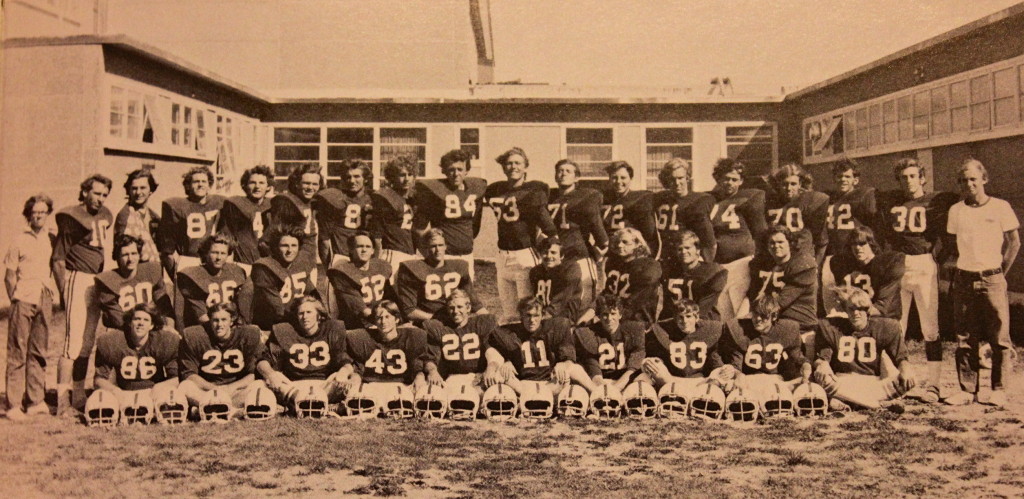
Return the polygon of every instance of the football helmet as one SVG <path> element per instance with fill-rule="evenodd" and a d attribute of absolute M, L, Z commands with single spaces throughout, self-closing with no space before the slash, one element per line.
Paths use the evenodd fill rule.
<path fill-rule="evenodd" d="M 189 403 L 184 393 L 176 388 L 168 391 L 164 399 L 157 402 L 156 418 L 158 423 L 165 424 L 178 424 L 186 422 L 188 415 Z"/>
<path fill-rule="evenodd" d="M 472 386 L 464 384 L 457 384 L 448 388 L 448 404 L 450 415 L 453 420 L 462 420 L 471 421 L 476 419 L 480 404 L 480 396 L 476 389 Z"/>
<path fill-rule="evenodd" d="M 356 416 L 362 418 L 372 418 L 377 416 L 378 408 L 376 398 L 370 393 L 365 383 L 361 383 L 356 387 L 352 388 L 348 393 L 345 403 L 348 416 Z"/>
<path fill-rule="evenodd" d="M 311 385 L 299 391 L 294 397 L 294 408 L 296 417 L 301 418 L 310 418 L 317 419 L 325 417 L 329 413 L 328 404 L 328 397 L 324 389 L 321 386 Z"/>
<path fill-rule="evenodd" d="M 600 386 L 591 393 L 590 400 L 590 409 L 593 414 L 603 418 L 613 418 L 621 416 L 624 403 L 621 391 L 613 385 L 609 384 L 605 384 Z"/>
<path fill-rule="evenodd" d="M 121 417 L 123 422 L 127 424 L 146 424 L 152 421 L 154 414 L 154 404 L 149 390 L 138 390 L 128 394 L 121 409 Z"/>
<path fill-rule="evenodd" d="M 667 418 L 680 418 L 687 416 L 690 396 L 687 392 L 686 388 L 683 384 L 676 382 L 668 382 L 659 391 L 659 411 L 661 416 Z"/>
<path fill-rule="evenodd" d="M 657 392 L 652 385 L 644 381 L 637 381 L 627 386 L 623 394 L 625 405 L 625 411 L 628 416 L 634 418 L 652 418 L 657 416 L 659 400 Z"/>
<path fill-rule="evenodd" d="M 722 419 L 725 408 L 725 396 L 720 387 L 713 383 L 705 383 L 696 388 L 690 400 L 690 415 L 696 417 L 714 420 Z"/>
<path fill-rule="evenodd" d="M 752 395 L 748 389 L 735 387 L 726 398 L 726 419 L 736 422 L 755 422 L 759 417 L 760 406 L 756 398 Z"/>
<path fill-rule="evenodd" d="M 85 418 L 87 426 L 96 426 L 111 427 L 117 425 L 120 413 L 119 408 L 119 403 L 115 396 L 106 390 L 97 390 L 93 395 L 88 398 L 85 409 Z"/>
<path fill-rule="evenodd" d="M 217 422 L 222 423 L 230 420 L 233 410 L 231 396 L 225 390 L 219 389 L 214 389 L 208 392 L 207 398 L 200 407 L 200 418 L 202 422 Z"/>
<path fill-rule="evenodd" d="M 271 418 L 280 412 L 275 394 L 266 386 L 260 386 L 247 392 L 243 407 L 243 414 L 245 419 L 252 420 L 259 420 Z"/>
<path fill-rule="evenodd" d="M 823 416 L 827 415 L 829 405 L 827 396 L 823 387 L 815 383 L 803 383 L 796 387 L 793 392 L 793 399 L 795 403 L 795 412 L 797 416 Z"/>
<path fill-rule="evenodd" d="M 781 416 L 790 416 L 794 415 L 794 402 L 792 393 L 787 386 L 785 386 L 780 383 L 774 383 L 762 393 L 761 406 L 761 413 L 764 417 Z"/>
<path fill-rule="evenodd" d="M 512 388 L 506 384 L 501 383 L 490 386 L 484 393 L 482 405 L 483 407 L 482 412 L 488 419 L 497 420 L 507 420 L 515 417 L 517 412 L 518 403 L 518 399 L 516 394 Z"/>
<path fill-rule="evenodd" d="M 427 384 L 416 396 L 415 408 L 416 414 L 420 417 L 431 419 L 439 419 L 444 418 L 447 412 L 448 400 L 444 389 L 435 385 Z"/>
<path fill-rule="evenodd" d="M 564 418 L 571 417 L 578 418 L 585 417 L 590 405 L 590 398 L 588 392 L 581 385 L 568 384 L 560 393 L 558 397 L 557 410 L 558 415 Z"/>
<path fill-rule="evenodd" d="M 536 382 L 525 382 L 523 388 L 523 392 L 520 397 L 520 411 L 521 417 L 529 419 L 548 419 L 552 417 L 554 412 L 554 396 L 546 383 Z"/>
<path fill-rule="evenodd" d="M 408 419 L 415 417 L 415 406 L 414 397 L 412 389 L 405 385 L 401 384 L 396 384 L 393 390 L 390 390 L 389 399 L 383 407 L 384 414 L 393 419 Z"/>

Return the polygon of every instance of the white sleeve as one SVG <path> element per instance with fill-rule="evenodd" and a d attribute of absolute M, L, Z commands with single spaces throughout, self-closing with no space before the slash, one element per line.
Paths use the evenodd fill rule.
<path fill-rule="evenodd" d="M 1020 226 L 1018 219 L 1009 202 L 1002 200 L 1000 211 L 1000 224 L 1004 232 L 1015 230 L 1017 230 Z"/>
<path fill-rule="evenodd" d="M 960 204 L 958 203 L 952 206 L 949 210 L 947 218 L 947 227 L 946 232 L 953 235 L 957 235 L 957 226 L 956 222 L 958 218 L 960 209 L 959 211 Z"/>

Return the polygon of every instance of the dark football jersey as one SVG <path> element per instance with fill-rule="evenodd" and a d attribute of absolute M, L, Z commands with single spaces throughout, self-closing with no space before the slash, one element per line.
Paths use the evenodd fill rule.
<path fill-rule="evenodd" d="M 408 254 L 415 254 L 415 247 L 412 234 L 413 206 L 410 201 L 390 188 L 386 187 L 370 195 L 373 214 L 370 227 L 373 237 L 380 240 L 381 249 L 398 251 Z"/>
<path fill-rule="evenodd" d="M 732 343 L 723 347 L 729 363 L 746 374 L 779 374 L 785 379 L 792 379 L 799 375 L 801 366 L 808 361 L 804 356 L 800 328 L 795 322 L 788 320 L 778 320 L 768 333 L 763 335 L 756 331 L 750 319 L 742 319 L 735 322 L 736 326 L 732 328 L 725 328 Z"/>
<path fill-rule="evenodd" d="M 660 295 L 660 281 L 662 274 L 662 268 L 660 262 L 648 257 L 636 258 L 628 263 L 616 255 L 608 259 L 606 265 L 606 283 L 605 292 L 617 295 L 623 299 L 625 309 L 622 314 L 624 320 L 634 320 L 645 321 L 649 324 L 655 322 Z"/>
<path fill-rule="evenodd" d="M 236 264 L 226 263 L 217 275 L 211 275 L 203 265 L 186 268 L 177 273 L 175 295 L 175 314 L 180 328 L 200 324 L 200 318 L 206 315 L 208 307 L 219 303 L 234 302 L 244 322 L 249 322 L 252 305 L 252 288 L 244 270 Z"/>
<path fill-rule="evenodd" d="M 621 196 L 612 192 L 605 192 L 602 203 L 604 226 L 609 237 L 618 230 L 628 227 L 634 228 L 639 231 L 650 248 L 652 255 L 657 255 L 660 247 L 653 208 L 653 194 L 647 191 L 630 191 Z"/>
<path fill-rule="evenodd" d="M 538 229 L 549 237 L 555 235 L 556 231 L 547 208 L 547 194 L 548 186 L 542 182 L 530 181 L 516 187 L 511 186 L 508 181 L 500 181 L 487 186 L 484 195 L 484 202 L 493 209 L 497 221 L 498 239 L 498 246 L 500 250 L 512 251 L 535 247 Z"/>
<path fill-rule="evenodd" d="M 512 362 L 518 373 L 518 379 L 530 381 L 545 381 L 551 378 L 554 366 L 563 361 L 576 361 L 576 354 L 571 331 L 571 322 L 562 318 L 543 319 L 539 329 L 531 334 L 522 324 L 516 323 L 503 326 L 497 329 L 491 338 L 491 344 L 507 361 Z"/>
<path fill-rule="evenodd" d="M 837 283 L 860 288 L 868 294 L 881 316 L 899 320 L 902 316 L 901 293 L 901 283 L 905 270 L 905 254 L 889 251 L 884 251 L 877 255 L 865 266 L 849 255 L 842 255 L 834 256 L 830 265 Z"/>
<path fill-rule="evenodd" d="M 286 191 L 271 198 L 270 203 L 270 208 L 264 212 L 264 226 L 268 228 L 278 226 L 283 227 L 302 228 L 305 235 L 301 243 L 300 253 L 305 258 L 315 262 L 318 251 L 318 228 L 313 204 L 304 200 L 290 191 Z M 264 243 L 269 244 L 265 239 Z"/>
<path fill-rule="evenodd" d="M 203 326 L 193 326 L 183 330 L 179 353 L 179 376 L 182 382 L 194 374 L 215 385 L 223 385 L 234 382 L 255 372 L 256 363 L 264 356 L 264 348 L 258 327 L 248 325 L 239 325 L 232 328 L 232 335 L 227 341 L 222 343 L 217 339 Z"/>
<path fill-rule="evenodd" d="M 486 314 L 470 316 L 465 326 L 456 326 L 449 320 L 441 321 L 432 319 L 423 322 L 423 328 L 426 332 L 431 352 L 431 359 L 436 365 L 440 374 L 444 377 L 461 374 L 482 373 L 486 367 L 485 351 L 490 343 L 491 336 L 498 326 L 493 315 Z"/>
<path fill-rule="evenodd" d="M 909 255 L 918 255 L 931 253 L 934 245 L 938 239 L 944 235 L 949 209 L 960 199 L 954 193 L 932 192 L 915 199 L 909 199 L 901 192 L 892 192 L 887 195 L 880 210 L 880 215 L 883 221 L 880 225 L 884 230 L 882 238 L 890 249 Z"/>
<path fill-rule="evenodd" d="M 89 213 L 83 203 L 58 210 L 55 218 L 58 230 L 51 261 L 64 261 L 65 269 L 93 274 L 102 272 L 104 265 L 104 248 L 113 219 L 110 211 L 104 206 L 94 215 Z"/>
<path fill-rule="evenodd" d="M 602 196 L 600 192 L 592 189 L 578 187 L 565 195 L 557 189 L 552 189 L 549 194 L 548 209 L 562 245 L 563 256 L 567 260 L 576 260 L 591 257 L 591 243 L 594 247 L 605 249 L 608 245 L 608 236 L 603 223 L 601 210 Z"/>
<path fill-rule="evenodd" d="M 766 228 L 765 213 L 765 191 L 754 189 L 741 189 L 733 196 L 723 197 L 716 191 L 712 191 L 716 201 L 709 215 L 715 232 L 717 243 L 716 262 L 723 264 L 754 255 L 756 246 L 755 241 L 759 241 Z"/>
<path fill-rule="evenodd" d="M 273 258 L 267 257 L 259 260 L 252 266 L 251 279 L 253 289 L 252 310 L 252 323 L 258 326 L 264 331 L 269 330 L 273 325 L 283 321 L 288 308 L 294 300 L 306 295 L 320 298 L 316 285 L 317 281 L 317 269 L 315 264 L 306 259 L 299 258 L 286 268 Z"/>
<path fill-rule="evenodd" d="M 885 351 L 896 367 L 909 358 L 903 338 L 901 327 L 898 321 L 893 319 L 871 317 L 867 326 L 863 331 L 855 331 L 849 321 L 844 318 L 830 318 L 821 320 L 816 339 L 817 358 L 828 362 L 835 373 L 851 373 L 877 376 L 881 375 L 881 354 Z"/>
<path fill-rule="evenodd" d="M 363 329 L 352 330 L 348 335 L 348 350 L 364 382 L 398 382 L 408 384 L 412 382 L 417 374 L 423 371 L 424 363 L 431 358 L 427 345 L 427 335 L 423 330 L 413 327 L 399 327 L 397 336 L 389 341 L 381 341 L 374 335 Z"/>
<path fill-rule="evenodd" d="M 781 225 L 785 226 L 797 235 L 799 252 L 814 256 L 816 248 L 820 248 L 828 245 L 828 232 L 827 219 L 829 199 L 827 195 L 821 192 L 813 191 L 804 191 L 791 201 L 779 196 L 770 196 L 767 201 L 767 222 L 772 225 Z"/>
<path fill-rule="evenodd" d="M 827 254 L 833 255 L 842 254 L 847 246 L 847 241 L 854 229 L 861 227 L 876 229 L 877 217 L 876 197 L 874 188 L 856 188 L 847 193 L 831 192 L 827 215 L 827 223 L 829 231 Z"/>
<path fill-rule="evenodd" d="M 687 334 L 680 329 L 674 320 L 656 323 L 646 337 L 646 358 L 660 358 L 672 376 L 684 378 L 706 377 L 715 369 L 723 364 L 719 348 L 720 339 L 723 332 L 723 326 L 720 322 L 702 320 L 698 321 L 694 332 Z"/>
<path fill-rule="evenodd" d="M 138 390 L 151 388 L 156 384 L 166 380 L 178 377 L 178 363 L 179 337 L 175 332 L 155 328 L 150 334 L 146 343 L 139 349 L 132 346 L 125 331 L 111 330 L 100 336 L 97 342 L 97 349 L 95 359 L 95 368 L 96 376 L 111 381 L 122 390 Z"/>
<path fill-rule="evenodd" d="M 473 305 L 473 311 L 478 310 L 481 306 L 473 290 L 473 284 L 469 274 L 468 264 L 464 261 L 456 259 L 447 259 L 438 267 L 429 266 L 424 260 L 403 261 L 399 267 L 395 286 L 399 304 L 406 317 L 414 310 L 418 309 L 434 314 L 445 309 L 445 301 L 454 289 L 462 289 L 470 295 Z"/>
<path fill-rule="evenodd" d="M 663 262 L 677 259 L 682 232 L 688 230 L 694 232 L 700 240 L 700 247 L 705 259 L 710 259 L 712 250 L 716 244 L 716 238 L 710 214 L 715 202 L 713 197 L 705 193 L 693 192 L 680 198 L 675 192 L 665 190 L 654 193 L 653 202 L 656 224 L 661 243 L 658 259 Z"/>
<path fill-rule="evenodd" d="M 582 298 L 581 271 L 576 261 L 567 260 L 553 268 L 549 268 L 540 264 L 529 271 L 529 279 L 536 295 L 542 299 L 546 306 L 546 311 L 553 317 L 563 317 L 575 322 L 579 318 Z"/>
<path fill-rule="evenodd" d="M 232 237 L 237 243 L 234 258 L 235 262 L 251 265 L 260 258 L 259 242 L 264 233 L 264 212 L 270 208 L 270 201 L 264 199 L 258 205 L 246 196 L 233 196 L 226 199 L 222 208 L 218 225 L 218 232 Z"/>
<path fill-rule="evenodd" d="M 155 304 L 160 312 L 166 316 L 171 316 L 173 312 L 172 304 L 164 285 L 162 268 L 158 262 L 144 262 L 139 264 L 134 275 L 125 278 L 116 270 L 107 271 L 96 276 L 96 298 L 102 313 L 102 320 L 105 327 L 113 329 L 123 329 L 123 314 L 139 303 Z"/>
<path fill-rule="evenodd" d="M 320 241 L 330 243 L 334 255 L 349 256 L 348 238 L 360 231 L 368 231 L 373 208 L 370 196 L 364 192 L 354 196 L 348 194 L 336 188 L 327 188 L 319 192 L 313 199 Z"/>
<path fill-rule="evenodd" d="M 675 302 L 684 298 L 691 300 L 697 303 L 700 309 L 700 319 L 720 320 L 720 314 L 717 308 L 718 299 L 725 286 L 728 275 L 728 271 L 719 264 L 712 262 L 701 262 L 695 267 L 691 269 L 680 263 L 673 261 L 663 266 L 662 284 L 664 300 L 664 305 L 661 315 L 662 320 L 674 319 L 677 312 Z"/>
<path fill-rule="evenodd" d="M 273 326 L 262 360 L 268 361 L 273 368 L 282 373 L 290 380 L 325 379 L 353 361 L 348 354 L 348 338 L 343 324 L 333 320 L 324 320 L 320 324 L 316 333 L 309 336 L 303 335 L 290 323 L 278 323 Z"/>
<path fill-rule="evenodd" d="M 362 313 L 365 308 L 371 308 L 386 297 L 393 298 L 393 291 L 390 284 L 392 269 L 390 265 L 383 261 L 372 257 L 363 268 L 358 267 L 349 261 L 340 261 L 334 266 L 327 270 L 327 276 L 335 295 L 339 310 L 339 317 L 345 324 L 348 329 L 356 329 L 368 326 L 364 321 L 364 317 Z"/>
<path fill-rule="evenodd" d="M 761 255 L 754 258 L 750 264 L 750 277 L 751 281 L 748 296 L 752 303 L 760 294 L 777 293 L 781 308 L 780 317 L 796 321 L 803 328 L 811 328 L 817 323 L 816 304 L 818 286 L 817 269 L 813 256 L 805 254 L 793 255 L 784 265 L 776 266 L 771 258 Z"/>
<path fill-rule="evenodd" d="M 445 180 L 436 179 L 417 181 L 413 204 L 415 206 L 414 219 L 423 221 L 419 223 L 414 222 L 414 226 L 424 226 L 428 223 L 443 232 L 447 246 L 448 253 L 452 255 L 467 255 L 473 253 L 473 240 L 479 231 L 482 202 L 487 182 L 480 178 L 465 178 L 463 190 L 452 190 Z"/>
<path fill-rule="evenodd" d="M 225 200 L 221 195 L 209 194 L 204 203 L 194 202 L 184 197 L 170 198 L 163 202 L 161 218 L 159 226 L 157 245 L 160 252 L 165 255 L 176 253 L 181 256 L 199 257 L 199 247 L 203 238 L 216 234 L 221 210 Z"/>
<path fill-rule="evenodd" d="M 600 375 L 607 380 L 619 380 L 628 370 L 637 371 L 641 369 L 645 353 L 645 324 L 633 321 L 622 321 L 616 331 L 610 333 L 599 323 L 593 326 L 577 329 L 575 333 L 575 348 L 577 360 L 591 377 Z"/>

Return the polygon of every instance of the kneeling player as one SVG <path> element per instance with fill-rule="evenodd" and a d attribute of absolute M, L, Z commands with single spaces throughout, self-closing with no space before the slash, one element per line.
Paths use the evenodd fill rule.
<path fill-rule="evenodd" d="M 728 278 L 728 272 L 724 267 L 713 261 L 704 261 L 701 256 L 701 241 L 693 231 L 685 230 L 678 235 L 680 240 L 677 245 L 664 242 L 663 252 L 670 248 L 677 250 L 675 257 L 665 259 L 663 266 L 662 287 L 665 305 L 661 312 L 662 320 L 670 320 L 676 316 L 675 303 L 684 298 L 698 303 L 701 319 L 720 320 L 721 315 L 717 307 Z"/>
<path fill-rule="evenodd" d="M 235 252 L 236 242 L 225 235 L 217 234 L 203 239 L 198 247 L 202 265 L 184 268 L 177 273 L 175 291 L 175 315 L 181 329 L 206 323 L 209 319 L 206 313 L 208 307 L 218 303 L 233 302 L 246 321 L 250 318 L 252 290 L 246 271 L 229 259 Z"/>
<path fill-rule="evenodd" d="M 97 388 L 87 401 L 85 418 L 88 424 L 116 424 L 119 415 L 123 423 L 149 423 L 154 419 L 157 406 L 161 405 L 160 401 L 172 398 L 170 393 L 178 384 L 178 355 L 179 339 L 177 334 L 163 329 L 164 321 L 153 305 L 142 303 L 131 308 L 125 315 L 123 330 L 111 330 L 97 340 L 94 383 Z M 102 414 L 103 410 L 98 408 L 113 409 L 112 414 Z"/>
<path fill-rule="evenodd" d="M 605 265 L 606 282 L 604 292 L 615 294 L 623 298 L 624 308 L 623 313 L 624 319 L 643 321 L 652 324 L 656 322 L 657 311 L 661 304 L 660 281 L 662 274 L 661 263 L 651 258 L 651 251 L 638 230 L 631 228 L 624 228 L 611 235 L 611 255 Z"/>
<path fill-rule="evenodd" d="M 140 303 L 154 304 L 160 313 L 166 317 L 173 312 L 172 304 L 164 286 L 162 266 L 156 261 L 140 262 L 141 254 L 144 247 L 143 239 L 129 235 L 121 235 L 115 240 L 113 256 L 119 268 L 104 272 L 96 276 L 96 298 L 102 313 L 102 324 L 109 329 L 123 329 L 125 312 Z M 166 328 L 173 329 L 174 325 L 171 320 Z"/>
<path fill-rule="evenodd" d="M 837 297 L 840 307 L 848 314 L 848 318 L 829 318 L 821 320 L 817 340 L 818 349 L 814 377 L 832 398 L 831 407 L 834 411 L 848 409 L 847 403 L 866 408 L 878 408 L 883 402 L 898 398 L 914 387 L 915 381 L 909 374 L 909 361 L 899 322 L 893 319 L 869 316 L 872 301 L 863 290 L 850 286 L 837 288 Z"/>
<path fill-rule="evenodd" d="M 400 263 L 395 287 L 402 312 L 408 320 L 418 324 L 425 320 L 433 318 L 436 312 L 445 313 L 445 300 L 454 289 L 461 289 L 467 292 L 472 301 L 474 311 L 478 313 L 486 313 L 478 299 L 474 294 L 470 268 L 464 260 L 457 258 L 447 258 L 447 248 L 446 237 L 439 229 L 429 229 L 423 240 L 425 257 L 421 260 L 413 260 Z"/>
<path fill-rule="evenodd" d="M 388 263 L 374 257 L 373 242 L 368 233 L 358 232 L 347 239 L 348 252 L 346 259 L 338 259 L 327 272 L 328 279 L 334 291 L 338 315 L 349 330 L 365 327 L 372 323 L 372 307 L 386 297 L 394 294 L 391 285 L 391 269 Z"/>
<path fill-rule="evenodd" d="M 253 288 L 252 311 L 252 322 L 264 331 L 270 330 L 273 325 L 285 321 L 285 311 L 305 295 L 317 299 L 321 298 L 317 287 L 317 267 L 312 258 L 301 258 L 304 236 L 302 229 L 277 227 L 268 232 L 271 256 L 259 259 L 253 266 L 251 277 Z"/>
<path fill-rule="evenodd" d="M 546 302 L 548 314 L 553 317 L 563 317 L 577 324 L 589 323 L 594 316 L 593 309 L 582 310 L 582 276 L 579 265 L 574 261 L 563 261 L 562 244 L 556 236 L 539 242 L 537 247 L 542 263 L 529 270 L 529 278 L 534 295 Z"/>

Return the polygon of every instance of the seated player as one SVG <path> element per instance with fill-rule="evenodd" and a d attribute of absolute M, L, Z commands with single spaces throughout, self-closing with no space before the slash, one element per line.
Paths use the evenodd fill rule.
<path fill-rule="evenodd" d="M 713 263 L 717 247 L 716 238 L 710 214 L 715 201 L 714 197 L 706 193 L 693 192 L 690 187 L 692 176 L 692 169 L 690 161 L 675 157 L 666 162 L 658 174 L 658 178 L 664 189 L 654 194 L 652 203 L 655 210 L 656 224 L 661 242 L 661 246 L 657 258 L 664 265 L 668 264 L 680 254 L 674 243 L 681 243 L 683 231 L 695 233 L 703 259 Z"/>
<path fill-rule="evenodd" d="M 641 364 L 645 356 L 645 323 L 622 320 L 622 301 L 618 296 L 605 294 L 597 297 L 596 304 L 596 313 L 599 321 L 594 325 L 577 329 L 575 335 L 575 349 L 578 363 L 582 365 L 591 382 L 582 384 L 590 393 L 603 384 L 613 384 L 618 390 L 623 391 L 640 374 Z"/>
<path fill-rule="evenodd" d="M 343 323 L 329 318 L 325 307 L 317 298 L 310 296 L 301 296 L 292 302 L 289 308 L 288 322 L 281 322 L 273 326 L 264 354 L 256 366 L 257 371 L 277 397 L 281 404 L 295 411 L 295 415 L 302 415 L 298 402 L 302 401 L 305 394 L 319 392 L 326 396 L 322 409 L 326 412 L 326 405 L 339 403 L 353 382 L 351 378 L 354 368 L 347 352 L 347 336 Z"/>
<path fill-rule="evenodd" d="M 665 243 L 665 247 L 670 247 L 678 250 L 678 257 L 667 259 L 663 265 L 662 290 L 665 305 L 661 313 L 662 320 L 669 320 L 677 316 L 674 304 L 685 298 L 698 303 L 701 318 L 719 321 L 721 317 L 718 308 L 719 300 L 728 279 L 728 273 L 724 267 L 712 261 L 705 261 L 701 256 L 699 239 L 695 233 L 687 230 L 678 235 L 681 239 L 678 245 Z"/>
<path fill-rule="evenodd" d="M 179 377 L 181 381 L 179 388 L 197 413 L 203 414 L 214 390 L 231 402 L 230 412 L 222 416 L 230 417 L 243 406 L 248 391 L 265 385 L 263 381 L 255 381 L 256 364 L 264 355 L 264 345 L 257 327 L 240 323 L 237 307 L 232 302 L 222 302 L 209 306 L 205 314 L 210 318 L 206 323 L 189 327 L 183 331 L 179 351 Z"/>
<path fill-rule="evenodd" d="M 390 300 L 383 300 L 373 308 L 375 329 L 355 329 L 348 334 L 348 351 L 351 358 L 356 364 L 356 374 L 352 375 L 353 387 L 360 386 L 357 390 L 349 394 L 345 404 L 349 416 L 369 416 L 386 415 L 399 418 L 412 417 L 414 413 L 414 395 L 417 387 L 426 384 L 423 372 L 425 362 L 429 357 L 426 332 L 418 328 L 409 326 L 399 326 L 401 316 L 398 306 Z"/>
<path fill-rule="evenodd" d="M 872 230 L 867 227 L 859 227 L 852 230 L 846 240 L 847 244 L 843 253 L 838 253 L 830 259 L 831 269 L 835 281 L 847 286 L 854 286 L 864 290 L 872 301 L 871 315 L 900 320 L 902 315 L 901 284 L 905 270 L 905 255 L 894 251 L 882 250 L 876 240 Z"/>
<path fill-rule="evenodd" d="M 241 177 L 241 186 L 245 194 L 244 196 L 233 196 L 226 199 L 222 208 L 217 230 L 221 234 L 227 235 L 237 242 L 233 261 L 249 274 L 251 267 L 261 256 L 259 243 L 264 233 L 264 214 L 270 207 L 271 202 L 267 197 L 273 177 L 272 171 L 266 165 L 258 165 L 246 170 Z"/>
<path fill-rule="evenodd" d="M 169 397 L 172 390 L 178 386 L 178 359 L 179 337 L 175 332 L 165 330 L 163 318 L 150 303 L 138 303 L 125 313 L 123 330 L 109 330 L 97 340 L 94 381 L 96 389 L 90 396 L 86 407 L 95 405 L 97 400 L 102 399 L 117 401 L 119 407 L 118 414 L 126 415 L 123 423 L 152 422 L 155 416 L 155 409 L 161 401 Z M 89 422 L 93 417 L 87 409 L 86 418 Z"/>
<path fill-rule="evenodd" d="M 205 237 L 215 234 L 224 200 L 222 196 L 211 193 L 215 179 L 212 171 L 206 166 L 198 166 L 190 169 L 183 177 L 183 185 L 186 196 L 167 199 L 162 206 L 162 215 L 159 223 L 157 244 L 165 270 L 169 276 L 175 276 L 181 269 L 199 265 L 199 245 Z"/>
<path fill-rule="evenodd" d="M 649 249 L 648 253 L 652 256 L 658 254 L 659 246 L 659 237 L 652 204 L 653 198 L 651 193 L 643 190 L 635 191 L 631 188 L 633 183 L 634 173 L 633 167 L 624 161 L 613 161 L 605 170 L 609 176 L 609 189 L 605 191 L 602 203 L 604 226 L 609 236 L 625 228 L 632 228 L 638 231 L 640 238 Z M 610 249 L 614 253 L 614 241 Z"/>
<path fill-rule="evenodd" d="M 326 265 L 333 266 L 340 260 L 349 259 L 349 238 L 357 233 L 368 231 L 372 210 L 372 202 L 366 190 L 366 185 L 372 185 L 372 173 L 369 166 L 361 160 L 348 159 L 341 162 L 340 167 L 342 182 L 342 189 L 331 187 L 320 190 L 313 201 L 319 233 L 320 251 L 321 261 Z"/>
<path fill-rule="evenodd" d="M 285 312 L 295 301 L 304 296 L 320 297 L 316 287 L 317 279 L 317 267 L 313 260 L 300 257 L 304 236 L 301 228 L 285 228 L 281 230 L 271 230 L 269 236 L 271 256 L 259 259 L 253 266 L 251 277 L 253 290 L 252 309 L 252 322 L 264 331 L 269 331 L 273 325 L 285 321 Z"/>
<path fill-rule="evenodd" d="M 419 243 L 428 243 L 426 236 L 429 229 L 438 229 L 450 246 L 448 253 L 451 258 L 465 261 L 468 266 L 469 276 L 473 278 L 474 272 L 473 250 L 475 238 L 479 232 L 481 222 L 483 197 L 487 182 L 482 178 L 468 177 L 472 164 L 472 156 L 462 150 L 454 149 L 444 154 L 440 160 L 440 168 L 444 177 L 440 179 L 423 179 L 416 183 L 413 198 L 414 213 L 413 224 L 413 233 Z M 421 247 L 421 252 L 426 255 L 427 249 Z"/>
<path fill-rule="evenodd" d="M 411 199 L 416 181 L 417 161 L 409 155 L 393 158 L 383 167 L 383 175 L 387 184 L 370 194 L 373 214 L 370 221 L 371 233 L 380 250 L 380 258 L 391 264 L 393 281 L 402 262 L 418 258 L 412 231 L 414 214 Z"/>
<path fill-rule="evenodd" d="M 400 265 L 395 287 L 402 313 L 409 320 L 417 324 L 432 318 L 439 313 L 445 313 L 445 301 L 454 289 L 462 289 L 471 297 L 474 313 L 487 313 L 473 292 L 473 285 L 468 265 L 465 261 L 455 258 L 446 258 L 447 246 L 444 234 L 439 229 L 430 229 L 424 239 L 424 259 L 407 261 Z"/>
<path fill-rule="evenodd" d="M 821 265 L 828 242 L 827 215 L 829 200 L 828 195 L 810 189 L 811 178 L 801 166 L 790 162 L 777 169 L 771 176 L 771 191 L 766 199 L 766 210 L 769 225 L 783 225 L 795 235 L 798 243 L 795 247 L 800 252 L 805 253 L 813 258 L 817 266 Z"/>
<path fill-rule="evenodd" d="M 294 167 L 288 176 L 287 190 L 272 197 L 270 201 L 270 208 L 264 212 L 264 227 L 269 228 L 273 227 L 288 230 L 300 227 L 302 235 L 300 246 L 302 259 L 315 262 L 317 258 L 318 240 L 318 228 L 312 201 L 316 195 L 325 185 L 325 180 L 319 165 L 315 163 L 305 163 Z M 269 253 L 273 254 L 275 243 L 268 238 L 269 231 L 263 235 Z"/>
<path fill-rule="evenodd" d="M 643 378 L 659 389 L 669 383 L 678 383 L 685 387 L 683 391 L 691 391 L 708 381 L 708 376 L 723 364 L 719 346 L 724 327 L 720 322 L 700 319 L 698 305 L 694 301 L 683 298 L 673 307 L 677 314 L 672 319 L 656 323 L 646 337 L 645 358 L 642 363 Z"/>
<path fill-rule="evenodd" d="M 607 260 L 605 269 L 606 279 L 605 293 L 615 294 L 623 299 L 623 319 L 642 321 L 654 324 L 661 299 L 660 288 L 660 280 L 662 276 L 662 268 L 660 263 L 651 257 L 651 251 L 638 230 L 626 227 L 611 235 L 611 251 L 613 255 Z"/>
<path fill-rule="evenodd" d="M 367 327 L 372 323 L 372 307 L 385 298 L 393 298 L 394 292 L 391 285 L 391 267 L 385 262 L 374 257 L 373 242 L 368 233 L 358 232 L 348 238 L 347 243 L 346 259 L 337 259 L 335 263 L 327 272 L 327 276 L 335 295 L 339 318 L 343 321 L 348 329 L 355 329 Z"/>
<path fill-rule="evenodd" d="M 154 304 L 161 315 L 171 316 L 173 309 L 170 298 L 167 294 L 164 285 L 162 269 L 158 261 L 140 262 L 141 254 L 144 244 L 141 239 L 124 233 L 116 239 L 113 250 L 113 256 L 118 266 L 117 269 L 104 272 L 96 276 L 96 298 L 102 313 L 102 324 L 109 329 L 123 330 L 124 313 L 140 303 Z M 167 329 L 174 329 L 174 323 L 172 319 L 168 319 Z"/>
<path fill-rule="evenodd" d="M 816 342 L 818 348 L 814 368 L 814 380 L 823 386 L 831 398 L 830 404 L 831 410 L 844 410 L 850 407 L 846 404 L 867 408 L 878 408 L 885 402 L 901 397 L 917 384 L 910 374 L 910 364 L 900 325 L 896 319 L 869 316 L 872 303 L 867 293 L 857 287 L 846 286 L 836 289 L 840 306 L 849 318 L 838 317 L 822 319 Z"/>
<path fill-rule="evenodd" d="M 206 314 L 207 308 L 212 304 L 231 302 L 235 304 L 245 323 L 249 321 L 252 308 L 252 288 L 246 272 L 238 265 L 230 262 L 236 243 L 226 235 L 217 234 L 203 239 L 199 249 L 202 265 L 184 268 L 177 274 L 175 292 L 175 315 L 181 328 L 202 324 L 209 320 Z"/>
<path fill-rule="evenodd" d="M 580 267 L 575 260 L 563 260 L 561 241 L 556 237 L 543 240 L 539 243 L 537 249 L 541 257 L 541 264 L 530 270 L 529 279 L 535 296 L 539 297 L 546 305 L 546 313 L 552 317 L 563 317 L 577 324 L 589 322 L 594 316 L 593 309 L 581 310 L 582 292 Z"/>
<path fill-rule="evenodd" d="M 750 263 L 750 285 L 748 296 L 752 303 L 759 297 L 775 294 L 780 307 L 779 318 L 795 321 L 799 326 L 805 346 L 805 356 L 813 355 L 814 330 L 817 323 L 817 268 L 811 255 L 801 252 L 796 242 L 796 236 L 784 226 L 776 225 L 765 231 L 762 251 Z"/>

